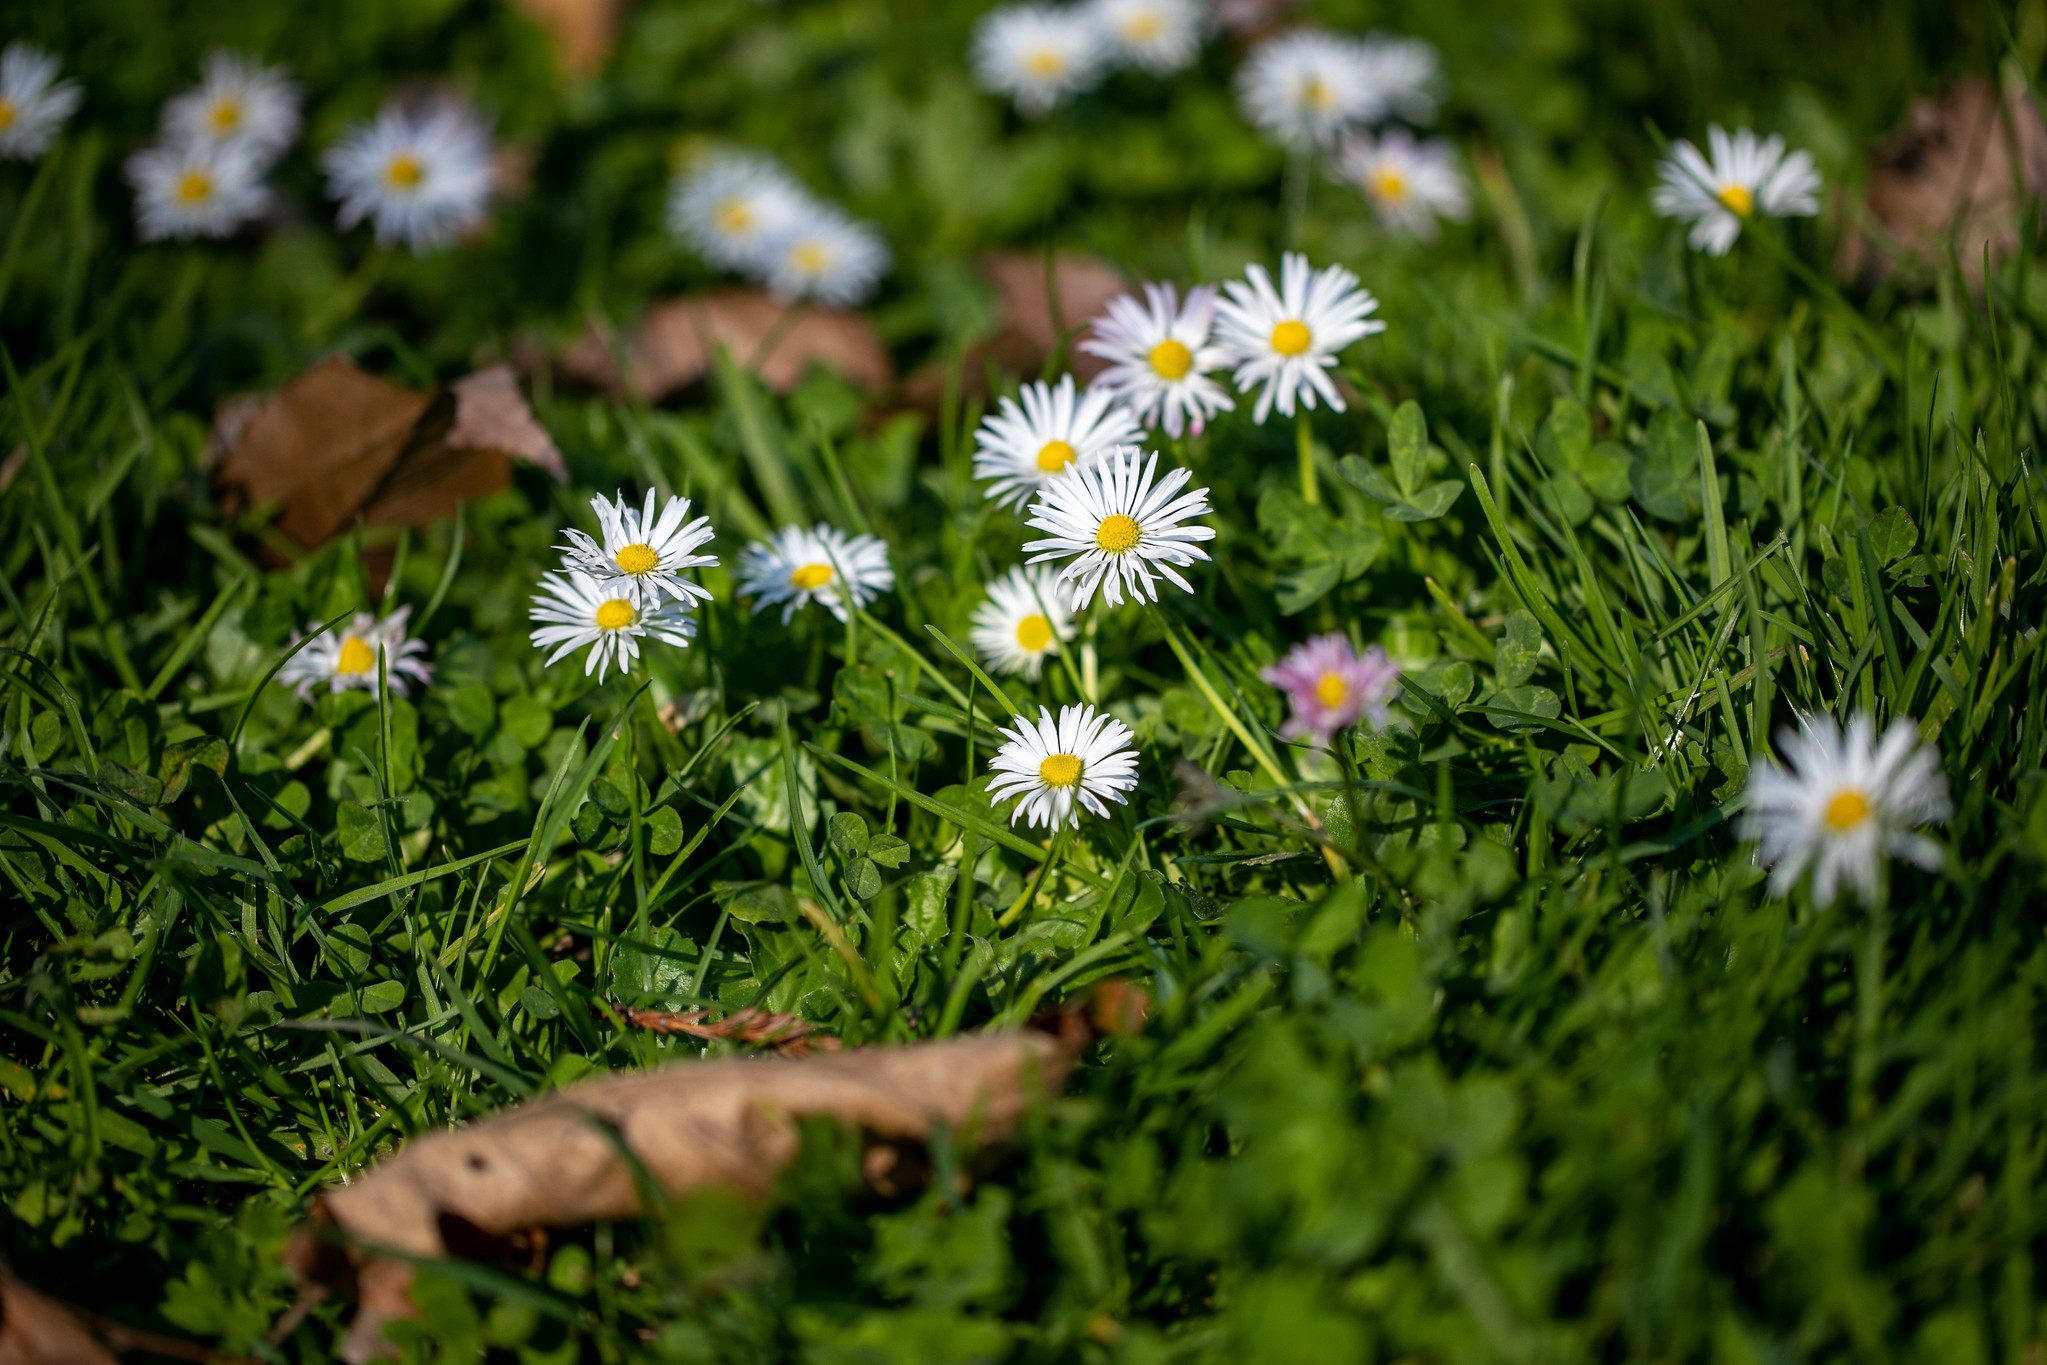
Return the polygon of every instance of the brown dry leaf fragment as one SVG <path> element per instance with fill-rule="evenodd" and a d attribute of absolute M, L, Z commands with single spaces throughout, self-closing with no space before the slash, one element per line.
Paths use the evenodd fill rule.
<path fill-rule="evenodd" d="M 518 7 L 550 36 L 557 62 L 564 73 L 573 76 L 587 75 L 601 68 L 612 51 L 626 6 L 625 0 L 516 0 Z"/>
<path fill-rule="evenodd" d="M 114 1365 L 114 1357 L 69 1308 L 15 1280 L 12 1274 L 0 1269 L 0 1365 Z"/>
<path fill-rule="evenodd" d="M 987 396 L 989 372 L 1034 379 L 1062 337 L 1101 314 L 1110 300 L 1129 291 L 1129 285 L 1110 263 L 1094 257 L 1068 253 L 1057 255 L 1053 278 L 1058 287 L 1059 321 L 1055 326 L 1042 253 L 998 252 L 984 256 L 979 269 L 997 292 L 997 330 L 969 347 L 959 361 L 961 397 Z M 939 362 L 925 366 L 905 382 L 903 396 L 910 405 L 935 414 L 943 401 L 947 365 Z M 1109 362 L 1077 350 L 1083 331 L 1067 337 L 1066 366 L 1083 383 L 1107 368 Z"/>
<path fill-rule="evenodd" d="M 863 314 L 795 305 L 795 310 L 758 290 L 732 289 L 668 300 L 651 306 L 629 339 L 622 338 L 631 390 L 651 402 L 703 378 L 717 346 L 723 344 L 742 367 L 753 367 L 768 386 L 782 393 L 792 390 L 814 364 L 824 365 L 865 389 L 881 389 L 891 381 L 892 367 L 885 347 Z M 608 340 L 593 329 L 562 353 L 562 371 L 571 378 L 615 394 L 625 393 Z"/>
<path fill-rule="evenodd" d="M 769 1012 L 755 1007 L 744 1008 L 720 1020 L 710 1021 L 708 1008 L 682 1012 L 635 1008 L 615 1005 L 620 1020 L 628 1025 L 663 1034 L 679 1034 L 714 1041 L 735 1041 L 772 1048 L 788 1056 L 805 1056 L 815 1047 L 824 1051 L 837 1051 L 840 1045 L 838 1038 L 812 1035 L 812 1024 L 796 1015 Z"/>
<path fill-rule="evenodd" d="M 559 450 L 518 389 L 515 373 L 509 365 L 498 362 L 450 384 L 456 405 L 454 424 L 444 441 L 454 449 L 497 451 L 537 465 L 562 482 L 568 475 Z"/>

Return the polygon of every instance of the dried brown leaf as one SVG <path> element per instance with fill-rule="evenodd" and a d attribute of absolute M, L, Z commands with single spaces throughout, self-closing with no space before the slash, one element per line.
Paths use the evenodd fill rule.
<path fill-rule="evenodd" d="M 535 417 L 517 385 L 516 377 L 510 365 L 498 362 L 450 384 L 456 405 L 454 423 L 444 442 L 453 449 L 495 451 L 536 464 L 562 482 L 568 477 L 559 449 Z"/>
<path fill-rule="evenodd" d="M 1063 337 L 1067 341 L 1066 366 L 1083 383 L 1107 368 L 1108 362 L 1076 349 L 1086 331 L 1075 331 L 1103 312 L 1108 302 L 1130 288 L 1114 267 L 1099 258 L 1069 253 L 1058 254 L 1052 277 L 1057 286 L 1059 319 L 1055 324 L 1042 253 L 996 252 L 983 257 L 980 268 L 997 295 L 997 326 L 991 334 L 969 346 L 959 360 L 961 397 L 987 396 L 990 373 L 1035 378 Z M 912 406 L 935 414 L 942 403 L 947 367 L 941 362 L 925 366 L 904 383 L 903 398 Z"/>
<path fill-rule="evenodd" d="M 84 1322 L 66 1306 L 24 1285 L 5 1270 L 0 1270 L 0 1365 L 114 1365 L 114 1357 L 88 1329 Z"/>
<path fill-rule="evenodd" d="M 741 366 L 753 368 L 764 382 L 781 393 L 793 389 L 814 363 L 833 370 L 870 391 L 887 386 L 893 374 L 886 348 L 863 314 L 784 304 L 757 290 L 732 289 L 666 300 L 650 307 L 631 336 L 623 341 L 631 390 L 651 402 L 703 378 L 718 345 L 724 345 Z M 593 329 L 563 352 L 560 366 L 569 377 L 616 394 L 625 393 L 609 340 Z"/>
<path fill-rule="evenodd" d="M 680 1012 L 619 1006 L 614 1006 L 621 1022 L 657 1033 L 684 1035 L 712 1041 L 735 1041 L 772 1048 L 787 1056 L 807 1056 L 813 1047 L 825 1051 L 838 1051 L 839 1040 L 829 1036 L 812 1037 L 812 1023 L 792 1014 L 772 1013 L 752 1006 L 717 1020 L 710 1019 L 711 1010 L 702 1009 Z"/>
<path fill-rule="evenodd" d="M 613 49 L 626 6 L 625 0 L 516 0 L 518 7 L 549 35 L 559 67 L 567 74 L 574 76 L 591 74 L 601 68 Z"/>

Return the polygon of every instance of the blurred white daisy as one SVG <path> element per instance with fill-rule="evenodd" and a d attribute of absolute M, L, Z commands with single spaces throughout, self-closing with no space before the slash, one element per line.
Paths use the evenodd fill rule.
<path fill-rule="evenodd" d="M 323 684 L 331 693 L 359 687 L 374 692 L 378 685 L 380 652 L 389 689 L 397 696 L 408 696 L 408 679 L 424 684 L 431 682 L 432 668 L 425 660 L 426 644 L 407 635 L 410 606 L 402 607 L 380 620 L 372 612 L 357 613 L 343 628 L 316 636 L 282 665 L 275 679 L 282 685 L 295 688 L 301 700 L 310 700 L 314 691 Z M 294 633 L 294 644 L 302 637 Z"/>
<path fill-rule="evenodd" d="M 1234 408 L 1234 401 L 1208 373 L 1228 366 L 1230 354 L 1210 340 L 1218 290 L 1209 284 L 1192 287 L 1182 305 L 1172 284 L 1147 283 L 1144 302 L 1129 294 L 1110 301 L 1103 316 L 1092 322 L 1089 337 L 1078 344 L 1082 351 L 1114 362 L 1093 381 L 1093 388 L 1111 391 L 1146 426 L 1159 426 L 1176 439 L 1189 429 L 1198 434 L 1211 415 Z"/>
<path fill-rule="evenodd" d="M 1098 82 L 1109 53 L 1104 36 L 1091 14 L 1077 7 L 1025 2 L 990 11 L 977 23 L 972 41 L 971 62 L 977 83 L 987 91 L 1012 97 L 1020 113 L 1038 116 Z"/>
<path fill-rule="evenodd" d="M 1393 127 L 1378 135 L 1360 131 L 1347 132 L 1339 142 L 1332 169 L 1333 178 L 1356 189 L 1370 204 L 1386 228 L 1432 241 L 1438 233 L 1438 218 L 1462 221 L 1469 216 L 1470 207 L 1467 189 L 1452 146 L 1441 138 L 1418 142 L 1406 128 Z"/>
<path fill-rule="evenodd" d="M 783 300 L 809 298 L 833 307 L 849 306 L 867 298 L 890 265 L 890 251 L 871 228 L 832 205 L 814 202 L 807 206 L 772 240 L 762 266 L 769 291 Z"/>
<path fill-rule="evenodd" d="M 1093 388 L 1082 395 L 1069 374 L 1053 386 L 1037 380 L 1022 384 L 1017 399 L 1001 398 L 996 412 L 985 417 L 976 433 L 975 478 L 992 480 L 985 496 L 1020 509 L 1046 484 L 1112 448 L 1133 443 L 1142 436 L 1142 426 L 1109 389 Z"/>
<path fill-rule="evenodd" d="M 1107 801 L 1125 803 L 1127 793 L 1137 785 L 1137 757 L 1134 734 L 1123 723 L 1087 704 L 1064 706 L 1055 722 L 1049 708 L 1042 708 L 1038 721 L 1015 715 L 1013 729 L 999 729 L 1006 741 L 991 758 L 988 794 L 991 803 L 1021 797 L 1010 818 L 1012 826 L 1022 817 L 1029 826 L 1055 830 L 1079 824 L 1078 806 L 1108 819 Z"/>
<path fill-rule="evenodd" d="M 291 145 L 300 129 L 300 92 L 281 67 L 269 67 L 226 51 L 216 51 L 208 57 L 200 85 L 167 101 L 163 113 L 163 125 L 168 143 L 234 148 L 246 153 L 260 173 Z"/>
<path fill-rule="evenodd" d="M 772 156 L 750 152 L 719 152 L 676 180 L 668 201 L 669 226 L 713 266 L 764 277 L 774 244 L 805 212 L 813 202 L 810 195 Z"/>
<path fill-rule="evenodd" d="M 894 574 L 888 562 L 886 543 L 868 534 L 848 535 L 822 522 L 813 528 L 786 526 L 765 540 L 751 543 L 740 556 L 741 592 L 755 598 L 754 612 L 783 603 L 782 621 L 786 624 L 798 609 L 817 601 L 841 621 L 894 585 Z"/>
<path fill-rule="evenodd" d="M 1059 579 L 1057 571 L 1048 567 L 1029 568 L 1017 566 L 987 585 L 988 597 L 974 613 L 970 633 L 971 640 L 997 674 L 1021 673 L 1032 680 L 1039 678 L 1045 660 L 1075 633 L 1067 603 L 1070 591 Z"/>
<path fill-rule="evenodd" d="M 1261 425 L 1275 406 L 1282 415 L 1292 416 L 1297 401 L 1310 410 L 1317 405 L 1317 395 L 1335 412 L 1346 407 L 1326 371 L 1335 366 L 1337 354 L 1362 337 L 1384 331 L 1386 323 L 1369 317 L 1378 303 L 1349 270 L 1333 265 L 1316 272 L 1303 254 L 1283 255 L 1281 284 L 1276 292 L 1264 267 L 1254 263 L 1247 268 L 1247 281 L 1228 281 L 1218 312 L 1218 338 L 1236 362 L 1234 381 L 1241 393 L 1262 384 L 1252 417 Z"/>
<path fill-rule="evenodd" d="M 1049 537 L 1024 544 L 1033 564 L 1067 559 L 1059 578 L 1072 584 L 1073 609 L 1085 609 L 1099 587 L 1108 605 L 1120 605 L 1126 589 L 1134 599 L 1157 600 L 1154 571 L 1188 593 L 1193 587 L 1175 568 L 1210 558 L 1197 544 L 1216 537 L 1212 527 L 1179 525 L 1184 520 L 1209 513 L 1206 487 L 1182 494 L 1192 475 L 1180 467 L 1155 480 L 1157 453 L 1146 458 L 1136 446 L 1127 446 L 1107 453 L 1042 486 L 1027 525 L 1047 532 Z"/>
<path fill-rule="evenodd" d="M 608 583 L 576 570 L 544 574 L 532 602 L 531 619 L 535 626 L 529 637 L 535 648 L 552 649 L 545 662 L 549 666 L 580 647 L 591 646 L 585 665 L 586 677 L 594 671 L 600 684 L 614 663 L 623 672 L 639 655 L 640 639 L 649 638 L 686 648 L 698 627 L 685 605 L 658 598 L 644 607 L 633 598 L 631 589 L 616 579 Z"/>
<path fill-rule="evenodd" d="M 1087 8 L 1116 58 L 1156 75 L 1169 75 L 1190 65 L 1199 53 L 1207 15 L 1199 0 L 1093 0 Z"/>
<path fill-rule="evenodd" d="M 1942 866 L 1941 847 L 1915 829 L 1947 818 L 1953 812 L 1937 751 L 1920 743 L 1915 723 L 1905 718 L 1895 721 L 1879 742 L 1868 714 L 1853 715 L 1844 734 L 1829 715 L 1802 716 L 1800 730 L 1780 730 L 1778 741 L 1785 765 L 1765 760 L 1752 770 L 1742 826 L 1744 836 L 1759 841 L 1758 861 L 1772 868 L 1771 891 L 1785 896 L 1810 866 L 1814 902 L 1829 905 L 1840 882 L 1848 882 L 1868 904 L 1880 895 L 1880 864 L 1885 857 L 1903 857 L 1931 871 Z"/>
<path fill-rule="evenodd" d="M 1328 145 L 1346 125 L 1375 118 L 1383 107 L 1361 42 L 1310 28 L 1295 28 L 1263 41 L 1250 52 L 1237 76 L 1239 106 L 1246 120 L 1283 146 Z"/>
<path fill-rule="evenodd" d="M 59 62 L 55 57 L 19 40 L 0 51 L 0 158 L 32 159 L 41 155 L 82 100 L 83 91 L 75 81 L 58 81 Z"/>
<path fill-rule="evenodd" d="M 1432 45 L 1421 39 L 1376 33 L 1368 35 L 1358 43 L 1358 57 L 1363 66 L 1367 96 L 1362 121 L 1375 122 L 1394 116 L 1416 124 L 1433 121 L 1441 95 L 1442 77 L 1440 57 Z"/>
<path fill-rule="evenodd" d="M 123 170 L 136 191 L 138 232 L 143 240 L 226 236 L 265 211 L 270 201 L 256 165 L 246 152 L 232 145 L 184 143 L 149 147 L 129 157 Z"/>
<path fill-rule="evenodd" d="M 695 600 L 712 601 L 712 593 L 685 575 L 687 569 L 718 564 L 718 557 L 695 552 L 714 537 L 707 516 L 689 520 L 690 499 L 671 496 L 656 517 L 656 493 L 649 489 L 642 508 L 633 508 L 620 493 L 614 501 L 596 495 L 590 502 L 600 524 L 601 540 L 573 527 L 564 531 L 569 543 L 562 547 L 568 568 L 580 571 L 610 587 L 623 588 L 641 605 L 658 605 L 664 594 L 687 607 Z"/>
<path fill-rule="evenodd" d="M 402 242 L 418 254 L 450 244 L 482 222 L 492 183 L 492 150 L 488 133 L 473 111 L 459 104 L 439 102 L 413 109 L 388 104 L 374 120 L 356 125 L 322 156 L 331 196 L 342 200 L 338 223 L 345 229 L 372 218 L 378 243 Z"/>
<path fill-rule="evenodd" d="M 1758 214 L 1768 217 L 1811 216 L 1818 212 L 1821 181 L 1808 151 L 1787 152 L 1783 137 L 1774 134 L 1762 139 L 1745 127 L 1730 136 L 1716 124 L 1708 128 L 1710 159 L 1688 140 L 1679 139 L 1659 167 L 1659 184 L 1651 193 L 1651 204 L 1659 214 L 1691 222 L 1689 240 L 1693 248 L 1724 256 L 1739 237 L 1746 219 Z"/>

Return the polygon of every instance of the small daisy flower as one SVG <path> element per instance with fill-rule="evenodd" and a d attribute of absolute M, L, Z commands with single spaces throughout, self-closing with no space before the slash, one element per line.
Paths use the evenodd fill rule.
<path fill-rule="evenodd" d="M 1281 146 L 1328 145 L 1347 124 L 1371 120 L 1383 108 L 1363 44 L 1315 29 L 1297 28 L 1267 39 L 1251 51 L 1237 77 L 1239 107 L 1247 121 Z"/>
<path fill-rule="evenodd" d="M 1378 303 L 1349 270 L 1337 265 L 1314 271 L 1303 254 L 1287 253 L 1282 260 L 1282 280 L 1277 292 L 1261 264 L 1247 267 L 1247 281 L 1228 281 L 1218 313 L 1218 338 L 1237 363 L 1233 381 L 1241 392 L 1262 384 L 1252 418 L 1262 425 L 1275 406 L 1282 415 L 1292 416 L 1297 402 L 1312 410 L 1318 398 L 1336 412 L 1346 407 L 1326 371 L 1335 367 L 1337 354 L 1362 337 L 1384 331 L 1386 323 L 1370 318 Z"/>
<path fill-rule="evenodd" d="M 623 673 L 639 655 L 640 639 L 647 638 L 686 648 L 698 628 L 686 605 L 657 598 L 644 606 L 635 599 L 631 588 L 618 580 L 603 581 L 574 569 L 544 574 L 532 602 L 531 619 L 536 627 L 528 637 L 536 648 L 554 650 L 545 661 L 548 667 L 580 647 L 591 646 L 585 665 L 586 677 L 594 671 L 600 684 L 613 664 Z"/>
<path fill-rule="evenodd" d="M 1263 679 L 1288 695 L 1292 714 L 1279 733 L 1290 740 L 1308 736 L 1317 747 L 1326 747 L 1334 734 L 1364 719 L 1377 729 L 1386 726 L 1389 705 L 1398 691 L 1399 666 L 1376 644 L 1360 654 L 1354 652 L 1346 635 L 1333 631 L 1296 646 L 1276 665 L 1262 672 Z"/>
<path fill-rule="evenodd" d="M 835 308 L 864 302 L 890 265 L 890 251 L 873 230 L 831 204 L 811 203 L 770 244 L 761 266 L 769 291 L 783 300 L 809 298 Z"/>
<path fill-rule="evenodd" d="M 450 244 L 482 223 L 492 185 L 492 149 L 488 134 L 476 115 L 464 106 L 442 101 L 416 110 L 388 104 L 373 121 L 358 124 L 322 156 L 330 195 L 343 201 L 337 220 L 344 229 L 371 218 L 379 244 L 402 242 L 419 255 Z"/>
<path fill-rule="evenodd" d="M 385 674 L 392 692 L 401 697 L 408 695 L 408 678 L 424 685 L 431 682 L 432 668 L 423 657 L 427 644 L 406 635 L 410 606 L 400 608 L 380 621 L 372 612 L 357 613 L 344 628 L 317 636 L 285 662 L 275 678 L 280 684 L 295 688 L 300 700 L 310 700 L 314 691 L 323 684 L 331 693 L 357 688 L 377 690 L 379 652 L 383 654 Z M 302 637 L 294 633 L 294 644 Z"/>
<path fill-rule="evenodd" d="M 787 624 L 797 609 L 818 601 L 841 622 L 895 584 L 884 541 L 869 534 L 848 535 L 822 522 L 813 528 L 786 526 L 765 541 L 754 542 L 740 555 L 740 591 L 755 598 L 755 614 L 774 604 L 783 604 L 782 621 Z"/>
<path fill-rule="evenodd" d="M 226 236 L 265 211 L 270 201 L 256 164 L 238 147 L 192 143 L 150 147 L 129 157 L 124 170 L 136 192 L 138 231 L 143 240 Z"/>
<path fill-rule="evenodd" d="M 1812 898 L 1822 906 L 1830 904 L 1841 881 L 1849 883 L 1868 904 L 1880 895 L 1879 869 L 1884 857 L 1902 857 L 1933 871 L 1943 860 L 1938 844 L 1914 830 L 1953 813 L 1937 751 L 1919 742 L 1915 723 L 1901 718 L 1877 741 L 1873 721 L 1866 713 L 1853 716 L 1844 734 L 1825 713 L 1802 717 L 1800 731 L 1781 730 L 1777 739 L 1786 764 L 1764 760 L 1751 773 L 1743 835 L 1759 842 L 1758 861 L 1772 868 L 1771 891 L 1785 896 L 1810 866 L 1813 872 Z"/>
<path fill-rule="evenodd" d="M 1361 122 L 1377 122 L 1393 116 L 1418 124 L 1433 121 L 1441 95 L 1442 77 L 1440 57 L 1433 46 L 1423 40 L 1376 33 L 1368 35 L 1358 44 L 1358 56 L 1363 67 L 1368 95 Z"/>
<path fill-rule="evenodd" d="M 260 171 L 267 168 L 297 137 L 300 126 L 300 92 L 281 68 L 264 66 L 223 50 L 209 56 L 200 85 L 166 102 L 162 120 L 168 143 L 233 148 L 245 153 Z"/>
<path fill-rule="evenodd" d="M 1033 681 L 1039 677 L 1045 661 L 1075 634 L 1068 605 L 1069 592 L 1054 569 L 1015 567 L 988 585 L 988 598 L 973 614 L 970 638 L 997 674 L 1021 673 Z"/>
<path fill-rule="evenodd" d="M 1110 815 L 1105 801 L 1127 802 L 1125 794 L 1137 785 L 1137 757 L 1132 730 L 1114 718 L 1085 704 L 1064 706 L 1056 721 L 1047 707 L 1035 723 L 1022 715 L 1014 716 L 1015 729 L 999 729 L 1006 741 L 989 761 L 993 778 L 987 790 L 991 803 L 1021 797 L 1011 815 L 1012 826 L 1022 817 L 1029 826 L 1056 830 L 1079 825 L 1078 805 L 1105 819 Z"/>
<path fill-rule="evenodd" d="M 1439 139 L 1418 142 L 1405 128 L 1394 127 L 1377 136 L 1364 132 L 1345 133 L 1339 144 L 1332 170 L 1334 178 L 1355 188 L 1369 203 L 1385 228 L 1433 241 L 1439 218 L 1461 221 L 1469 216 L 1470 206 L 1466 186 L 1450 143 Z"/>
<path fill-rule="evenodd" d="M 590 504 L 600 523 L 601 541 L 574 527 L 564 531 L 569 543 L 561 547 L 568 566 L 612 587 L 623 586 L 638 604 L 656 605 L 665 594 L 688 608 L 694 600 L 711 601 L 713 594 L 683 574 L 687 569 L 718 564 L 717 556 L 694 553 L 714 537 L 707 516 L 689 520 L 690 499 L 671 496 L 656 518 L 656 493 L 649 489 L 642 509 L 634 509 L 620 493 L 615 501 L 593 496 Z"/>
<path fill-rule="evenodd" d="M 757 276 L 764 273 L 775 243 L 806 213 L 813 201 L 807 191 L 773 158 L 757 152 L 725 152 L 707 158 L 701 165 L 676 180 L 668 202 L 668 225 L 711 265 Z"/>
<path fill-rule="evenodd" d="M 1808 151 L 1788 152 L 1781 135 L 1759 138 L 1751 129 L 1741 128 L 1731 137 L 1717 125 L 1709 127 L 1710 160 L 1688 140 L 1679 139 L 1659 168 L 1660 183 L 1651 193 L 1651 204 L 1660 215 L 1690 221 L 1689 244 L 1713 255 L 1726 255 L 1740 235 L 1745 221 L 1756 214 L 1768 217 L 1811 216 L 1818 212 L 1821 181 Z"/>
<path fill-rule="evenodd" d="M 1148 426 L 1159 426 L 1175 439 L 1189 429 L 1199 435 L 1209 417 L 1234 408 L 1234 401 L 1208 373 L 1228 366 L 1230 354 L 1210 341 L 1217 293 L 1213 285 L 1191 287 L 1183 306 L 1172 284 L 1145 284 L 1145 303 L 1128 294 L 1110 301 L 1103 317 L 1097 318 L 1079 349 L 1114 363 L 1093 381 L 1094 388 L 1107 390 L 1128 407 L 1134 418 Z"/>
<path fill-rule="evenodd" d="M 1091 88 L 1098 80 L 1109 55 L 1103 34 L 1090 14 L 1075 7 L 1025 2 L 992 10 L 977 23 L 970 57 L 977 82 L 984 90 L 1010 96 L 1020 112 L 1031 116 L 1042 115 L 1075 94 Z"/>
<path fill-rule="evenodd" d="M 1126 589 L 1134 599 L 1158 600 L 1153 571 L 1189 593 L 1193 587 L 1174 568 L 1210 558 L 1197 544 L 1216 537 L 1212 527 L 1179 525 L 1187 518 L 1209 514 L 1206 487 L 1180 493 L 1192 475 L 1186 469 L 1174 469 L 1155 482 L 1157 453 L 1145 460 L 1139 448 L 1129 445 L 1074 468 L 1068 477 L 1051 481 L 1041 489 L 1028 524 L 1049 533 L 1048 538 L 1025 543 L 1033 564 L 1070 558 L 1059 577 L 1072 584 L 1073 609 L 1085 609 L 1099 587 L 1110 606 L 1121 604 Z"/>
<path fill-rule="evenodd" d="M 1199 53 L 1206 16 L 1197 0 L 1093 0 L 1087 9 L 1116 58 L 1159 76 L 1169 75 L 1190 65 Z"/>
<path fill-rule="evenodd" d="M 0 158 L 28 160 L 41 156 L 81 101 L 84 93 L 75 81 L 58 81 L 59 60 L 37 48 L 19 41 L 9 44 L 0 55 Z"/>
<path fill-rule="evenodd" d="M 1053 386 L 1037 380 L 1022 385 L 1017 399 L 1002 397 L 995 413 L 985 417 L 976 433 L 975 478 L 992 480 L 986 497 L 1022 509 L 1042 487 L 1112 448 L 1135 443 L 1143 433 L 1137 420 L 1109 389 L 1093 388 L 1079 395 L 1070 374 Z"/>

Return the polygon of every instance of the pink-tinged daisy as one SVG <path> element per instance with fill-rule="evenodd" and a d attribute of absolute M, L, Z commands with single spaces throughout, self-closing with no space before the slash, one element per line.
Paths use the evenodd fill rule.
<path fill-rule="evenodd" d="M 1419 142 L 1407 129 L 1393 126 L 1380 135 L 1360 132 L 1346 133 L 1336 151 L 1331 172 L 1333 178 L 1356 189 L 1372 207 L 1380 222 L 1388 229 L 1431 241 L 1437 236 L 1439 218 L 1460 221 L 1470 216 L 1469 196 L 1451 144 L 1438 138 Z"/>
<path fill-rule="evenodd" d="M 1363 719 L 1377 729 L 1386 726 L 1389 706 L 1398 692 L 1399 668 L 1378 645 L 1357 654 L 1342 632 L 1331 632 L 1298 645 L 1277 664 L 1261 674 L 1265 680 L 1288 695 L 1292 713 L 1279 732 L 1288 739 L 1309 738 L 1319 747 L 1326 747 L 1333 735 Z"/>
<path fill-rule="evenodd" d="M 317 636 L 286 661 L 276 676 L 281 685 L 294 688 L 301 700 L 310 700 L 314 691 L 323 685 L 333 693 L 355 688 L 376 691 L 379 680 L 379 655 L 383 657 L 384 673 L 391 691 L 402 698 L 408 694 L 408 679 L 423 684 L 431 682 L 432 667 L 423 657 L 427 650 L 426 642 L 408 636 L 409 605 L 381 619 L 368 612 L 358 613 L 342 628 Z"/>

